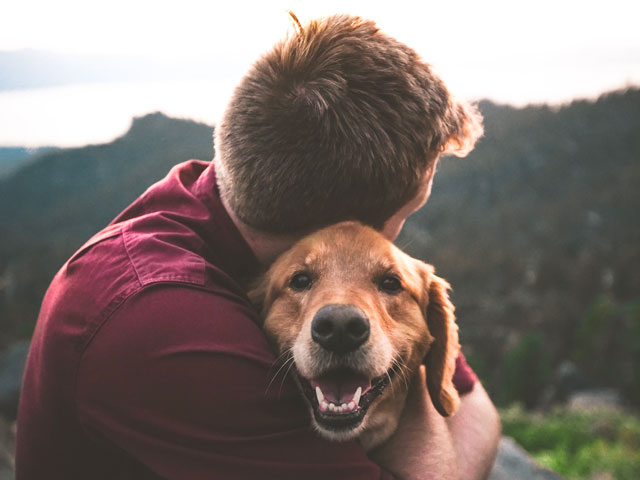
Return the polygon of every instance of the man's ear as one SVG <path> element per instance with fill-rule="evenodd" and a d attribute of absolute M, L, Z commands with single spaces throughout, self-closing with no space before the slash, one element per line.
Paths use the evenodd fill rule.
<path fill-rule="evenodd" d="M 458 339 L 458 327 L 455 322 L 454 307 L 448 296 L 449 284 L 443 279 L 431 274 L 426 277 L 428 301 L 425 314 L 428 329 L 430 334 L 434 339 L 425 358 L 428 391 L 436 410 L 445 417 L 452 415 L 457 409 L 459 402 L 459 396 L 453 382 L 456 361 L 460 347 Z"/>

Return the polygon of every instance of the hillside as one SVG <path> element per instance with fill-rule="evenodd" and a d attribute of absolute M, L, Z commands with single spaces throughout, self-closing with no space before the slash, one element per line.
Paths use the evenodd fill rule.
<path fill-rule="evenodd" d="M 187 120 L 172 119 L 158 112 L 134 120 L 130 130 L 123 136 L 108 144 L 61 150 L 46 154 L 0 182 L 0 262 L 0 318 L 8 320 L 0 322 L 0 346 L 11 338 L 28 335 L 32 328 L 44 292 L 54 273 L 71 254 L 94 233 L 103 227 L 152 183 L 162 178 L 174 164 L 191 158 L 210 160 L 213 156 L 212 127 Z"/>
<path fill-rule="evenodd" d="M 398 243 L 414 255 L 424 258 L 452 283 L 465 348 L 477 368 L 504 400 L 525 396 L 531 405 L 540 399 L 541 387 L 550 377 L 553 367 L 563 360 L 573 360 L 602 384 L 623 388 L 631 398 L 640 399 L 640 376 L 634 372 L 640 364 L 640 90 L 630 90 L 602 96 L 597 102 L 578 101 L 559 109 L 538 106 L 516 109 L 483 102 L 480 107 L 485 116 L 486 135 L 467 159 L 444 159 L 439 167 L 429 205 L 410 219 Z M 521 361 L 520 372 L 513 364 Z M 517 381 L 519 386 L 506 386 Z"/>
<path fill-rule="evenodd" d="M 14 147 L 0 146 L 0 179 L 7 176 L 16 170 L 27 161 L 31 160 L 44 153 L 53 150 L 49 147 L 45 147 L 30 149 L 22 147 Z"/>
<path fill-rule="evenodd" d="M 446 158 L 441 162 L 428 206 L 410 218 L 397 244 L 431 264 L 452 283 L 464 350 L 494 396 L 501 404 L 522 398 L 530 407 L 540 401 L 557 365 L 568 359 L 577 364 L 595 383 L 616 387 L 634 399 L 640 399 L 640 226 L 640 206 L 640 90 L 632 89 L 605 95 L 595 102 L 579 101 L 560 108 L 534 106 L 518 109 L 482 101 L 480 107 L 485 116 L 486 134 L 472 154 L 466 159 Z M 136 119 L 127 134 L 111 143 L 48 153 L 0 182 L 0 334 L 0 347 L 31 332 L 44 290 L 56 270 L 77 247 L 108 222 L 174 164 L 190 158 L 212 159 L 212 127 L 189 121 L 172 119 L 158 113 Z"/>

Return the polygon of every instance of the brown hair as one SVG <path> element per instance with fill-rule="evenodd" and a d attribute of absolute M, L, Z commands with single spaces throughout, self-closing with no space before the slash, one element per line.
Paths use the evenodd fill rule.
<path fill-rule="evenodd" d="M 256 62 L 238 85 L 221 121 L 216 130 L 216 168 L 221 195 L 240 220 L 256 229 L 272 233 L 300 233 L 343 220 L 354 219 L 380 229 L 391 216 L 417 195 L 426 173 L 432 170 L 440 153 L 467 154 L 482 133 L 481 118 L 475 110 L 453 100 L 443 83 L 412 49 L 380 32 L 374 22 L 347 15 L 338 15 L 311 22 L 277 44 Z"/>

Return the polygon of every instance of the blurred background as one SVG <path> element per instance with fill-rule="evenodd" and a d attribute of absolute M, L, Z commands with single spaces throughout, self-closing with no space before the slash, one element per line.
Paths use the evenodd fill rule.
<path fill-rule="evenodd" d="M 292 9 L 302 21 L 335 13 L 351 13 L 375 20 L 382 30 L 413 47 L 440 74 L 456 97 L 477 102 L 485 118 L 485 135 L 468 159 L 443 158 L 428 205 L 410 219 L 397 243 L 411 254 L 435 265 L 438 273 L 452 283 L 464 352 L 502 412 L 503 430 L 529 452 L 509 443 L 501 447 L 572 479 L 640 479 L 640 63 L 640 3 L 631 0 L 510 2 L 506 0 L 442 2 L 286 1 L 224 3 L 184 0 L 180 2 L 115 0 L 108 2 L 23 0 L 4 5 L 0 17 L 0 478 L 11 478 L 11 447 L 15 408 L 25 356 L 44 291 L 58 268 L 82 244 L 175 164 L 191 158 L 210 160 L 213 156 L 212 132 L 234 87 L 253 60 L 292 28 L 286 9 Z M 558 478 L 531 466 L 531 472 L 505 473 L 502 478 Z"/>

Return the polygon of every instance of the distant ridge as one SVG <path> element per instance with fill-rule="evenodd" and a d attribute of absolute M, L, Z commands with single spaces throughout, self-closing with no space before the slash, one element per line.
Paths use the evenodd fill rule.
<path fill-rule="evenodd" d="M 42 147 L 36 148 L 14 147 L 4 147 L 0 146 L 0 179 L 10 174 L 24 164 L 24 162 L 44 153 L 55 149 L 55 147 Z"/>
<path fill-rule="evenodd" d="M 160 112 L 133 119 L 131 127 L 124 135 L 109 143 L 55 151 L 41 156 L 38 160 L 20 169 L 9 177 L 0 181 L 0 194 L 4 200 L 0 205 L 0 232 L 18 227 L 28 230 L 32 234 L 46 233 L 48 239 L 70 238 L 78 234 L 88 235 L 108 222 L 123 208 L 140 194 L 153 182 L 163 177 L 174 164 L 193 158 L 209 160 L 213 157 L 213 127 L 189 120 L 170 118 Z"/>
<path fill-rule="evenodd" d="M 122 210 L 154 182 L 164 177 L 173 165 L 189 159 L 210 160 L 213 156 L 213 127 L 192 121 L 170 118 L 160 112 L 134 119 L 128 132 L 110 143 L 56 151 L 45 154 L 0 181 L 0 309 L 0 348 L 9 337 L 28 335 L 36 317 L 43 294 L 53 275 L 71 253 L 93 234 L 105 226 Z"/>

